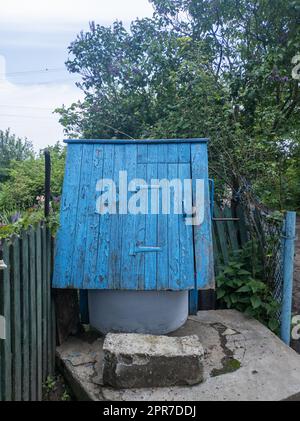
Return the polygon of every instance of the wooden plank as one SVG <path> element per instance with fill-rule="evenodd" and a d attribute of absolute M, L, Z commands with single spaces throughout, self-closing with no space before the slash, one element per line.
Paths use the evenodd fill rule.
<path fill-rule="evenodd" d="M 51 362 L 49 371 L 49 375 L 53 377 L 55 373 L 55 366 L 56 350 L 57 342 L 55 326 L 56 324 L 56 311 L 54 303 L 54 298 L 52 293 L 51 298 L 51 329 L 49 329 L 49 332 L 51 336 Z"/>
<path fill-rule="evenodd" d="M 98 237 L 99 235 L 100 219 L 100 215 L 96 213 L 96 201 L 100 193 L 96 191 L 96 185 L 99 179 L 103 179 L 104 151 L 103 145 L 95 145 L 91 154 L 93 154 L 92 166 L 92 170 L 90 182 L 91 190 L 91 197 L 89 201 L 87 225 L 88 225 L 88 230 L 86 242 L 86 253 L 84 267 L 83 288 L 96 288 L 97 286 L 93 274 L 95 274 L 97 270 Z"/>
<path fill-rule="evenodd" d="M 178 155 L 178 145 L 176 144 L 169 144 L 167 145 L 168 153 L 168 162 L 171 163 L 178 163 L 179 159 Z"/>
<path fill-rule="evenodd" d="M 167 163 L 168 161 L 168 145 L 166 144 L 160 144 L 156 146 L 157 150 L 157 162 L 158 164 L 163 163 Z M 147 162 L 146 160 L 145 162 Z"/>
<path fill-rule="evenodd" d="M 124 216 L 119 214 L 119 212 L 118 213 L 110 216 L 111 220 L 110 229 L 109 259 L 108 277 L 110 286 L 115 289 L 119 289 L 121 285 L 121 260 L 122 240 L 122 223 Z M 120 147 L 115 145 L 113 153 L 114 153 L 114 160 L 113 158 L 114 165 L 113 174 L 113 178 L 116 184 L 117 190 L 119 193 L 119 171 L 124 170 L 125 154 L 125 147 Z M 147 154 L 147 145 L 142 148 L 146 149 Z"/>
<path fill-rule="evenodd" d="M 159 214 L 157 217 L 157 224 L 158 245 L 161 247 L 162 251 L 157 254 L 157 288 L 163 290 L 169 289 L 169 263 L 168 240 L 168 215 L 162 213 L 162 192 L 161 190 L 159 200 L 160 198 L 160 205 Z M 165 163 L 158 163 L 158 170 L 157 177 L 159 180 L 168 179 L 168 175 L 167 152 L 165 158 Z M 166 148 L 167 145 L 162 145 Z"/>
<path fill-rule="evenodd" d="M 75 225 L 74 245 L 71 265 L 70 270 L 72 273 L 71 277 L 73 288 L 83 288 L 84 265 L 86 252 L 86 243 L 88 230 L 88 226 L 87 222 L 88 218 L 88 210 L 93 194 L 93 189 L 96 190 L 96 186 L 91 186 L 90 181 L 91 181 L 92 163 L 93 157 L 91 153 L 92 149 L 90 145 L 83 145 L 81 168 L 80 186 L 79 187 L 76 221 L 74 221 Z"/>
<path fill-rule="evenodd" d="M 42 379 L 44 383 L 47 378 L 48 373 L 47 358 L 47 349 L 48 345 L 47 338 L 48 340 L 47 333 L 47 307 L 48 303 L 47 276 L 47 230 L 45 224 L 42 224 L 41 228 L 42 246 L 42 293 L 43 297 L 42 304 Z"/>
<path fill-rule="evenodd" d="M 190 289 L 194 287 L 195 276 L 194 271 L 194 255 L 193 232 L 193 226 L 185 224 L 185 218 L 184 214 L 178 215 L 179 231 L 179 266 L 180 276 L 179 274 L 180 288 L 183 289 Z M 191 170 L 190 163 L 186 164 L 180 163 L 182 164 L 178 164 L 178 176 L 182 183 L 182 199 L 184 202 L 185 195 L 189 193 L 184 191 L 184 180 L 191 179 Z M 182 204 L 182 211 L 185 211 Z"/>
<path fill-rule="evenodd" d="M 36 241 L 34 227 L 30 227 L 29 232 L 29 273 L 30 277 L 29 282 L 29 323 L 30 347 L 29 345 L 30 357 L 29 365 L 30 371 L 30 400 L 33 401 L 37 400 L 37 325 L 36 302 L 37 297 L 36 294 L 36 264 L 35 266 L 36 258 Z"/>
<path fill-rule="evenodd" d="M 242 246 L 246 243 L 248 242 L 248 236 L 246 223 L 243 208 L 241 204 L 238 204 L 237 208 L 236 209 L 237 217 L 239 218 L 238 225 L 240 239 L 241 245 Z"/>
<path fill-rule="evenodd" d="M 149 145 L 162 144 L 168 144 L 189 143 L 193 144 L 202 143 L 207 143 L 209 139 L 205 138 L 187 138 L 173 139 L 175 138 L 169 139 L 131 139 L 124 139 L 70 139 L 64 140 L 65 143 L 74 145 L 75 144 L 98 144 L 96 145 L 103 144 L 112 144 L 125 145 L 130 144 L 141 145 L 145 144 Z"/>
<path fill-rule="evenodd" d="M 169 267 L 169 288 L 172 290 L 176 290 L 181 289 L 180 270 L 179 266 L 180 262 L 179 237 L 179 215 L 174 213 L 175 209 L 174 205 L 175 203 L 175 190 L 172 186 L 170 194 L 170 201 L 171 205 L 170 212 L 168 216 L 168 249 L 169 257 L 168 255 Z M 178 179 L 179 176 L 178 171 L 178 163 L 174 164 L 168 164 L 168 180 L 171 181 L 174 179 Z M 182 214 L 180 216 L 182 219 Z"/>
<path fill-rule="evenodd" d="M 22 374 L 21 369 L 22 359 L 21 336 L 21 308 L 20 275 L 21 270 L 20 263 L 20 242 L 18 236 L 13 236 L 12 241 L 13 253 L 11 262 L 12 268 L 11 286 L 12 294 L 11 298 L 12 308 L 12 367 L 13 389 L 13 401 L 19 401 L 22 399 Z"/>
<path fill-rule="evenodd" d="M 178 145 L 178 162 L 181 163 L 188 163 L 190 166 L 190 144 L 183 144 L 183 143 Z"/>
<path fill-rule="evenodd" d="M 2 401 L 12 401 L 12 369 L 11 365 L 12 361 L 11 348 L 11 292 L 10 284 L 11 262 L 12 246 L 8 240 L 3 240 L 3 259 L 8 268 L 0 272 L 0 313 L 5 316 L 6 324 L 6 339 L 0 341 L 1 364 L 0 368 L 1 372 L 1 379 Z"/>
<path fill-rule="evenodd" d="M 227 229 L 229 238 L 230 252 L 235 251 L 239 249 L 237 233 L 237 226 L 236 222 L 229 220 L 225 222 L 227 226 Z M 225 207 L 223 213 L 225 218 L 231 218 L 233 217 L 231 209 L 227 207 Z"/>
<path fill-rule="evenodd" d="M 136 279 L 137 289 L 142 290 L 144 289 L 145 281 L 145 253 L 137 253 L 134 257 L 133 261 L 134 269 L 134 275 Z M 146 232 L 146 213 L 142 212 L 135 215 L 135 225 L 134 232 L 133 241 L 135 241 L 137 246 L 141 246 L 145 244 Z M 142 180 L 146 180 L 147 172 L 147 166 L 144 164 L 138 164 L 136 171 L 136 178 Z M 147 191 L 141 194 L 147 195 L 148 199 L 148 209 L 150 205 L 149 200 L 149 195 Z M 139 148 L 146 148 L 146 145 L 145 145 Z"/>
<path fill-rule="evenodd" d="M 213 236 L 213 244 L 214 258 L 214 262 L 215 274 L 218 274 L 221 264 L 220 253 L 219 249 L 218 236 L 216 224 L 220 222 L 218 222 L 214 221 L 212 227 L 213 233 L 212 238 Z M 216 204 L 215 207 L 216 209 Z"/>
<path fill-rule="evenodd" d="M 48 349 L 47 347 L 48 355 L 47 363 L 48 369 L 48 375 L 52 377 L 55 373 L 55 363 L 56 341 L 56 323 L 55 308 L 54 295 L 52 287 L 52 270 L 54 261 L 55 239 L 52 237 L 50 229 L 47 227 L 46 231 L 47 257 L 47 339 Z"/>
<path fill-rule="evenodd" d="M 36 243 L 36 292 L 37 296 L 36 301 L 37 335 L 37 399 L 38 401 L 42 400 L 42 303 L 43 299 L 42 292 L 42 247 L 41 234 L 40 223 L 35 227 Z"/>
<path fill-rule="evenodd" d="M 27 401 L 30 399 L 30 389 L 29 362 L 29 244 L 28 235 L 27 231 L 23 231 L 21 237 L 22 250 L 21 255 L 21 270 L 22 274 L 21 293 L 21 300 L 22 338 L 22 400 Z"/>
<path fill-rule="evenodd" d="M 151 214 L 151 190 L 149 187 L 148 192 L 148 197 L 149 211 L 147 215 L 145 215 L 145 242 L 141 246 L 149 247 L 154 247 L 159 246 L 157 236 L 157 219 L 158 219 L 156 214 Z M 145 269 L 145 279 L 144 290 L 152 290 L 157 288 L 157 252 L 153 251 L 144 253 Z M 151 179 L 157 179 L 157 164 L 149 163 L 146 168 L 147 168 L 146 181 L 149 186 L 151 183 Z M 156 147 L 152 146 L 151 149 Z M 148 155 L 149 153 L 149 147 L 148 149 Z"/>
<path fill-rule="evenodd" d="M 93 274 L 93 282 L 91 286 L 92 288 L 103 289 L 110 289 L 113 285 L 113 281 L 108 279 L 109 269 L 109 265 L 110 257 L 109 259 L 110 239 L 111 225 L 112 221 L 111 218 L 111 214 L 107 212 L 106 214 L 100 215 L 100 223 L 98 228 L 97 249 L 97 253 L 95 253 L 96 262 L 97 262 L 95 271 Z M 103 177 L 101 178 L 111 180 L 113 176 L 114 172 L 114 145 L 107 145 L 104 150 Z M 98 196 L 99 196 L 101 192 L 98 192 Z"/>
<path fill-rule="evenodd" d="M 147 145 L 139 144 L 137 146 L 137 163 L 139 163 L 143 164 L 148 162 L 148 149 Z"/>
<path fill-rule="evenodd" d="M 157 145 L 148 145 L 148 156 L 147 163 L 150 164 L 150 163 L 157 164 L 160 158 L 158 153 L 158 149 Z"/>
<path fill-rule="evenodd" d="M 196 179 L 204 180 L 204 219 L 202 224 L 196 225 L 193 226 L 194 232 L 195 267 L 196 267 L 196 287 L 199 289 L 214 289 L 214 271 L 213 258 L 212 235 L 212 231 L 211 227 L 212 223 L 210 209 L 208 175 L 208 165 L 207 146 L 204 142 L 203 144 L 191 144 L 191 161 L 193 185 L 193 200 L 195 203 L 196 197 Z"/>
<path fill-rule="evenodd" d="M 222 254 L 222 260 L 224 264 L 227 264 L 229 259 L 228 248 L 226 237 L 225 226 L 223 225 L 227 222 L 221 221 L 216 221 L 217 234 L 220 246 L 221 256 Z M 215 211 L 216 218 L 220 218 L 221 217 L 221 213 L 219 208 L 217 207 L 216 206 Z"/>
<path fill-rule="evenodd" d="M 122 247 L 121 251 L 122 255 L 121 266 L 122 269 L 121 274 L 121 289 L 138 289 L 138 284 L 137 279 L 135 275 L 135 256 L 129 252 L 136 246 L 135 241 L 135 215 L 128 213 L 127 215 L 123 215 L 122 222 Z M 137 162 L 137 147 L 134 145 L 127 145 L 125 149 L 125 155 L 124 168 L 127 172 L 128 183 L 129 183 L 136 178 Z M 149 155 L 149 148 L 148 153 Z"/>
<path fill-rule="evenodd" d="M 62 200 L 60 212 L 60 228 L 57 235 L 57 246 L 53 282 L 53 287 L 72 287 L 73 280 L 71 278 L 72 272 L 71 268 L 76 229 L 76 220 L 79 191 L 81 168 L 81 163 L 83 147 L 84 146 L 75 144 L 69 147 L 67 152 L 66 171 L 64 179 Z"/>

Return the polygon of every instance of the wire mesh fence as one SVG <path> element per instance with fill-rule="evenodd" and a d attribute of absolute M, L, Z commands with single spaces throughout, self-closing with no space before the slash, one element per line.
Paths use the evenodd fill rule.
<path fill-rule="evenodd" d="M 244 182 L 244 186 L 238 193 L 236 199 L 241 207 L 247 229 L 248 239 L 257 245 L 257 249 L 258 259 L 253 260 L 259 261 L 261 266 L 259 272 L 262 279 L 268 286 L 271 291 L 274 298 L 278 304 L 277 318 L 280 326 L 281 337 L 289 344 L 290 333 L 292 297 L 293 271 L 295 228 L 295 212 L 288 212 L 284 213 L 271 211 L 262 204 L 255 195 L 251 187 Z"/>

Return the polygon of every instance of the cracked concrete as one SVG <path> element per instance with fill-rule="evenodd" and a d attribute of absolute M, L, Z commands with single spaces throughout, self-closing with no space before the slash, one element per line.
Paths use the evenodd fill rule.
<path fill-rule="evenodd" d="M 191 335 L 197 335 L 204 348 L 203 378 L 205 382 L 192 386 L 183 386 L 135 389 L 115 389 L 102 386 L 103 337 L 93 335 L 92 339 L 89 335 L 71 338 L 57 349 L 57 359 L 78 399 L 87 400 L 104 400 L 119 401 L 142 400 L 150 401 L 154 400 L 185 401 L 219 400 L 223 401 L 236 400 L 282 400 L 291 399 L 296 400 L 300 399 L 300 356 L 285 344 L 269 330 L 258 322 L 234 310 L 218 310 L 216 311 L 201 311 L 195 316 L 190 316 L 185 325 L 168 336 L 180 337 Z"/>

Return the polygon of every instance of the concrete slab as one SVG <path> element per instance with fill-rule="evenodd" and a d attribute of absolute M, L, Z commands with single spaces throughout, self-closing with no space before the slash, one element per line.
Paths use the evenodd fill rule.
<path fill-rule="evenodd" d="M 103 375 L 103 384 L 109 386 L 116 388 L 127 388 L 160 387 L 197 384 L 203 380 L 203 359 L 204 351 L 197 335 L 193 335 L 181 337 L 158 336 L 146 334 L 126 333 L 114 334 L 116 333 L 110 333 L 106 335 L 103 347 L 104 354 Z"/>
<path fill-rule="evenodd" d="M 197 335 L 204 348 L 204 382 L 193 386 L 180 386 L 159 388 L 125 389 L 119 390 L 103 386 L 102 376 L 103 358 L 103 338 L 99 337 L 90 338 L 84 337 L 72 338 L 57 349 L 57 355 L 58 361 L 77 397 L 84 400 L 100 400 L 123 401 L 138 400 L 151 401 L 155 400 L 178 401 L 211 401 L 216 400 L 223 401 L 242 400 L 253 401 L 266 400 L 270 401 L 285 400 L 300 400 L 300 356 L 293 350 L 285 345 L 281 340 L 265 327 L 258 322 L 234 310 L 218 310 L 216 311 L 201 311 L 195 316 L 191 316 L 183 327 L 169 335 L 175 337 Z"/>

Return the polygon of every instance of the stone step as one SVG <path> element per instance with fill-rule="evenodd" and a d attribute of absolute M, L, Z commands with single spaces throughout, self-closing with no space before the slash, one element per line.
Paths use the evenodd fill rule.
<path fill-rule="evenodd" d="M 174 337 L 148 335 L 146 334 L 130 334 L 120 333 L 120 334 L 108 333 L 105 339 L 103 349 L 104 353 L 103 380 L 104 385 L 110 386 L 116 388 L 128 388 L 161 387 L 197 384 L 203 380 L 203 362 L 204 350 L 197 336 L 193 335 L 178 338 Z"/>

